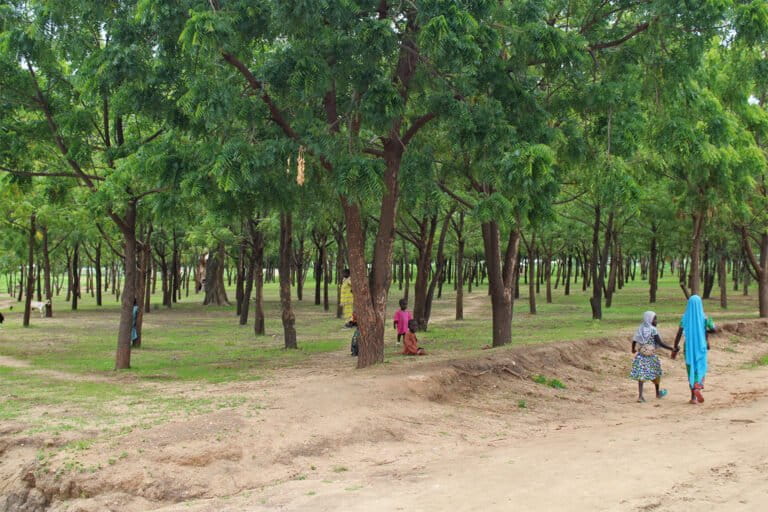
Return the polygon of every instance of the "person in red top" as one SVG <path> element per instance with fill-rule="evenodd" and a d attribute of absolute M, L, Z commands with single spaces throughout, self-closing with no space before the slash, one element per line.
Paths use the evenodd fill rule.
<path fill-rule="evenodd" d="M 399 301 L 400 310 L 396 311 L 394 315 L 394 327 L 397 331 L 397 342 L 400 343 L 401 339 L 405 337 L 408 331 L 409 323 L 413 318 L 411 312 L 407 310 L 408 303 L 406 298 L 404 298 Z"/>
<path fill-rule="evenodd" d="M 405 333 L 403 355 L 426 355 L 424 349 L 418 347 L 418 341 L 415 334 L 415 331 L 417 327 L 417 323 L 415 320 L 409 320 L 408 325 L 409 332 Z"/>

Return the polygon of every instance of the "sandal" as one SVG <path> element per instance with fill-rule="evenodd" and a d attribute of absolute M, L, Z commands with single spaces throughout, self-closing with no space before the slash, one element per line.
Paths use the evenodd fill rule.
<path fill-rule="evenodd" d="M 644 403 L 645 401 L 646 400 L 642 397 L 638 398 L 637 402 L 640 403 Z"/>
<path fill-rule="evenodd" d="M 666 389 L 661 389 L 657 395 L 658 400 L 659 399 L 663 398 L 668 395 L 668 390 Z"/>
<path fill-rule="evenodd" d="M 693 405 L 697 405 L 699 402 L 695 399 L 691 399 L 688 403 Z"/>
<path fill-rule="evenodd" d="M 699 403 L 703 403 L 704 402 L 704 398 L 701 392 L 701 388 L 699 383 L 694 385 L 693 393 Z"/>

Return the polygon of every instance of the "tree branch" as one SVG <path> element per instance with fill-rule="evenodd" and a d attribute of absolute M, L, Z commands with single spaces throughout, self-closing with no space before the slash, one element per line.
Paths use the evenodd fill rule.
<path fill-rule="evenodd" d="M 434 112 L 431 112 L 416 119 L 411 125 L 404 135 L 401 140 L 403 145 L 407 145 L 417 132 L 431 120 L 435 118 L 438 115 Z"/>
<path fill-rule="evenodd" d="M 96 181 L 103 181 L 105 178 L 98 176 L 72 173 L 58 172 L 44 172 L 22 171 L 15 170 L 0 166 L 0 171 L 19 176 L 40 177 L 63 177 L 81 179 L 85 178 Z"/>
<path fill-rule="evenodd" d="M 468 201 L 461 197 L 457 195 L 447 187 L 444 183 L 438 182 L 437 184 L 440 189 L 447 194 L 453 199 L 459 203 L 463 205 L 469 209 L 473 209 L 476 207 Z"/>
<path fill-rule="evenodd" d="M 273 101 L 270 95 L 266 92 L 262 82 L 256 78 L 243 62 L 229 52 L 221 52 L 223 59 L 239 71 L 249 84 L 254 91 L 261 93 L 261 99 L 268 107 L 272 119 L 283 131 L 288 137 L 294 140 L 299 140 L 299 136 L 292 128 L 282 112 Z"/>
<path fill-rule="evenodd" d="M 112 243 L 109 236 L 108 236 L 99 223 L 96 223 L 96 227 L 106 242 L 111 251 L 117 256 L 121 259 L 125 258 L 123 254 L 116 249 L 115 248 Z"/>
<path fill-rule="evenodd" d="M 611 41 L 595 43 L 589 46 L 588 49 L 591 51 L 605 49 L 614 47 L 619 46 L 625 42 L 648 29 L 650 25 L 650 22 L 646 22 L 636 26 L 633 30 L 624 36 L 618 39 Z"/>

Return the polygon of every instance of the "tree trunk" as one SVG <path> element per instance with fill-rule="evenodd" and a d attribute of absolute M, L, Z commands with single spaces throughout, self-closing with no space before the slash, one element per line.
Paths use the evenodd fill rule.
<path fill-rule="evenodd" d="M 718 262 L 718 282 L 720 294 L 720 305 L 722 309 L 727 309 L 727 274 L 726 265 L 727 257 L 724 246 L 720 251 Z"/>
<path fill-rule="evenodd" d="M 550 252 L 546 255 L 545 270 L 546 294 L 546 301 L 549 305 L 553 302 L 552 295 L 552 260 L 553 256 Z M 558 270 L 560 267 L 558 264 Z"/>
<path fill-rule="evenodd" d="M 593 226 L 592 255 L 590 278 L 592 281 L 592 295 L 590 302 L 592 309 L 592 315 L 593 319 L 598 320 L 602 319 L 602 297 L 605 279 L 605 273 L 608 257 L 608 252 L 611 245 L 611 235 L 613 228 L 613 212 L 609 214 L 602 254 L 601 257 L 599 246 L 599 234 L 601 222 L 601 209 L 598 204 L 595 208 L 595 218 Z"/>
<path fill-rule="evenodd" d="M 245 261 L 251 259 L 247 257 L 247 243 L 243 237 L 240 244 L 236 266 L 236 315 L 241 316 L 242 312 L 245 291 L 244 290 L 245 283 L 244 282 L 249 262 Z"/>
<path fill-rule="evenodd" d="M 447 213 L 442 225 L 439 237 L 438 246 L 436 256 L 436 267 L 428 288 L 425 304 L 424 317 L 425 321 L 424 330 L 427 329 L 431 314 L 435 288 L 443 281 L 446 270 L 446 260 L 444 251 L 445 241 L 449 226 L 454 210 L 452 209 Z"/>
<path fill-rule="evenodd" d="M 414 294 L 413 316 L 418 326 L 418 330 L 422 331 L 427 329 L 428 321 L 426 317 L 426 307 L 428 287 L 429 283 L 428 276 L 431 269 L 432 251 L 437 225 L 437 216 L 423 219 L 420 223 L 419 239 L 414 240 L 417 250 L 417 264 Z"/>
<path fill-rule="evenodd" d="M 339 228 L 334 228 L 334 235 L 337 249 L 336 256 L 336 280 L 337 296 L 336 318 L 341 319 L 343 316 L 343 307 L 341 301 L 341 288 L 342 276 L 344 268 L 344 260 L 343 256 L 345 252 L 344 247 L 344 241 L 343 230 L 340 226 Z"/>
<path fill-rule="evenodd" d="M 125 215 L 121 220 L 120 226 L 124 241 L 124 283 L 122 294 L 121 314 L 118 332 L 118 338 L 115 362 L 115 369 L 130 369 L 131 343 L 131 332 L 133 324 L 133 305 L 137 301 L 136 290 L 136 278 L 137 274 L 136 263 L 137 246 L 135 233 L 136 225 L 136 201 L 129 201 L 127 206 Z"/>
<path fill-rule="evenodd" d="M 211 253 L 207 261 L 205 269 L 205 281 L 204 285 L 205 291 L 204 305 L 214 304 L 217 305 L 229 304 L 225 289 L 224 280 L 225 249 L 223 243 L 219 243 L 218 247 L 215 254 Z"/>
<path fill-rule="evenodd" d="M 455 312 L 455 318 L 458 322 L 464 319 L 463 314 L 464 270 L 464 262 L 465 240 L 463 236 L 464 220 L 465 213 L 462 210 L 459 214 L 459 224 L 454 224 L 457 240 L 456 280 L 455 278 L 456 289 Z"/>
<path fill-rule="evenodd" d="M 750 236 L 746 229 L 742 227 L 741 231 L 744 254 L 744 266 L 751 265 L 758 283 L 758 298 L 759 316 L 762 318 L 768 318 L 768 230 L 764 230 L 760 235 L 759 242 L 759 248 L 760 252 L 759 257 L 755 255 L 750 242 Z M 745 292 L 747 287 L 746 283 L 749 275 L 745 267 Z"/>
<path fill-rule="evenodd" d="M 252 292 L 256 259 L 255 248 L 252 247 L 251 254 L 247 258 L 247 266 L 243 286 L 244 284 L 244 289 L 242 295 L 240 307 L 239 325 L 247 325 L 250 306 L 250 300 Z"/>
<path fill-rule="evenodd" d="M 566 266 L 567 264 L 565 279 L 565 284 L 564 295 L 569 297 L 570 293 L 571 274 L 572 270 L 572 256 L 570 253 L 567 257 L 567 261 Z"/>
<path fill-rule="evenodd" d="M 618 269 L 621 269 L 620 252 L 618 241 L 618 236 L 616 232 L 612 232 L 612 237 L 611 235 L 612 242 L 611 246 L 613 250 L 612 251 L 608 281 L 605 292 L 606 302 L 606 308 L 610 308 L 612 304 L 612 299 L 616 288 Z"/>
<path fill-rule="evenodd" d="M 35 281 L 34 276 L 35 271 L 34 264 L 34 250 L 36 231 L 36 217 L 34 213 L 30 217 L 30 226 L 28 242 L 28 268 L 27 272 L 25 304 L 23 319 L 23 327 L 29 327 L 30 323 L 31 309 L 31 303 L 33 298 Z"/>
<path fill-rule="evenodd" d="M 690 294 L 701 295 L 700 261 L 703 229 L 704 223 L 704 213 L 697 213 L 692 216 L 693 224 L 693 240 L 690 253 L 691 259 L 689 275 L 690 277 Z"/>
<path fill-rule="evenodd" d="M 536 283 L 535 270 L 537 266 L 536 261 L 536 248 L 535 231 L 531 236 L 531 242 L 528 248 L 528 269 L 529 275 L 528 279 L 529 291 L 529 314 L 534 315 L 537 313 L 536 308 L 536 298 L 535 289 Z"/>
<path fill-rule="evenodd" d="M 49 246 L 49 236 L 47 227 L 42 227 L 43 241 L 43 260 L 44 282 L 46 304 L 45 309 L 45 316 L 50 319 L 53 315 L 52 302 L 53 296 L 51 278 L 51 268 Z"/>
<path fill-rule="evenodd" d="M 649 303 L 656 303 L 658 285 L 658 252 L 656 232 L 658 228 L 656 224 L 652 224 L 651 229 L 653 234 L 651 238 L 650 249 L 650 259 L 648 265 L 649 295 Z"/>
<path fill-rule="evenodd" d="M 95 260 L 94 264 L 95 268 L 95 278 L 96 306 L 102 306 L 102 278 L 101 255 L 101 243 L 97 243 L 95 247 Z"/>
<path fill-rule="evenodd" d="M 254 267 L 255 281 L 254 312 L 254 335 L 260 336 L 265 334 L 265 321 L 263 297 L 264 271 L 264 241 L 263 234 L 255 221 L 249 221 L 249 228 L 251 235 L 253 247 L 255 268 Z"/>
<path fill-rule="evenodd" d="M 81 296 L 80 285 L 79 256 L 79 242 L 76 242 L 73 249 L 72 264 L 72 297 L 71 308 L 73 311 L 78 309 L 78 300 Z"/>
<path fill-rule="evenodd" d="M 511 326 L 513 311 L 515 278 L 519 246 L 521 235 L 519 229 L 515 228 L 511 230 L 502 264 L 499 227 L 496 222 L 491 221 L 482 223 L 482 231 L 484 244 L 485 258 L 487 265 L 490 295 L 492 306 L 492 343 L 494 347 L 502 346 L 511 342 Z"/>
<path fill-rule="evenodd" d="M 282 321 L 284 333 L 284 348 L 289 349 L 298 349 L 295 326 L 295 318 L 291 302 L 291 264 L 292 242 L 292 215 L 289 213 L 281 213 L 280 236 L 280 250 L 279 265 L 280 293 L 282 316 Z"/>

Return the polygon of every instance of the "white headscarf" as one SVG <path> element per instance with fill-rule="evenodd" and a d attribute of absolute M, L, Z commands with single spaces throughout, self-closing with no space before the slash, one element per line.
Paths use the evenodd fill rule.
<path fill-rule="evenodd" d="M 652 337 L 655 332 L 655 327 L 651 324 L 656 316 L 655 312 L 651 311 L 646 311 L 643 316 L 643 320 L 641 324 L 638 328 L 633 338 L 633 341 L 641 343 L 645 343 Z"/>

